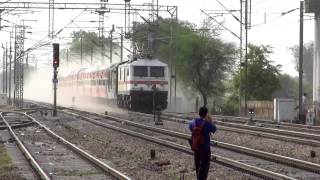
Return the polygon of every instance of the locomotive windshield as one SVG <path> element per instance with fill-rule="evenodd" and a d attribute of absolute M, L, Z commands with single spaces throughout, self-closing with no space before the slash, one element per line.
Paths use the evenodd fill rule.
<path fill-rule="evenodd" d="M 153 77 L 164 77 L 164 67 L 157 66 L 159 67 L 150 67 L 150 76 Z"/>
<path fill-rule="evenodd" d="M 134 66 L 134 76 L 137 77 L 147 77 L 148 75 L 148 67 L 146 66 Z"/>

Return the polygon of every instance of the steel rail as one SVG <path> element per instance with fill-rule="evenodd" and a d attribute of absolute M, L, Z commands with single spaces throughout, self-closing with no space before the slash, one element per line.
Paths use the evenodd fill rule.
<path fill-rule="evenodd" d="M 1 112 L 0 115 L 1 118 L 6 125 L 8 130 L 11 135 L 15 140 L 17 143 L 18 148 L 20 149 L 24 156 L 27 160 L 31 166 L 36 172 L 40 179 L 45 180 L 50 180 L 49 176 L 48 176 L 40 166 L 38 163 L 27 149 L 23 144 L 16 134 L 15 133 L 10 125 L 5 119 L 3 115 L 3 112 Z"/>
<path fill-rule="evenodd" d="M 302 144 L 319 147 L 320 145 L 320 141 L 314 139 L 316 139 L 316 137 L 313 137 L 313 139 L 309 139 L 305 139 L 303 135 L 305 133 L 301 133 L 299 132 L 293 133 L 294 135 L 299 134 L 300 134 L 300 138 L 298 137 L 293 137 L 292 133 L 290 137 L 290 132 L 287 134 L 284 133 L 285 135 L 274 134 L 276 130 L 278 130 L 279 129 L 275 129 L 275 131 L 263 132 L 256 130 L 256 127 L 246 126 L 249 127 L 245 129 L 240 126 L 227 127 L 226 125 L 221 125 L 220 123 L 219 129 L 222 130 L 248 134 L 254 135 L 267 138 L 276 139 L 277 139 L 288 142 L 292 142 Z M 189 119 L 189 121 L 182 119 L 164 118 L 166 119 L 161 118 L 164 120 L 187 124 L 191 121 Z M 146 116 L 144 117 L 153 117 L 152 115 L 148 114 L 133 112 L 130 113 Z M 313 133 L 308 136 L 313 136 Z M 219 124 L 216 120 L 215 123 Z M 320 135 L 315 135 L 318 137 Z M 285 136 L 288 135 L 289 134 L 289 136 Z"/>
<path fill-rule="evenodd" d="M 46 131 L 49 135 L 55 138 L 61 142 L 80 155 L 90 162 L 94 164 L 104 171 L 108 173 L 114 177 L 120 180 L 130 180 L 132 179 L 122 173 L 111 167 L 105 163 L 91 155 L 87 152 L 78 147 L 55 133 L 47 127 L 46 126 L 42 124 L 33 117 L 26 113 L 17 112 L 15 113 L 20 114 L 25 116 L 29 119 L 33 121 L 35 123 L 40 127 Z M 12 113 L 14 112 L 9 112 Z"/>
<path fill-rule="evenodd" d="M 234 151 L 246 154 L 264 159 L 272 161 L 274 161 L 294 167 L 314 172 L 320 173 L 320 165 L 318 164 L 293 158 L 279 155 L 249 148 L 223 142 L 211 140 L 211 143 L 218 147 L 233 151 Z M 85 113 L 93 115 L 99 117 L 106 118 L 106 119 L 121 123 L 135 127 L 140 128 L 147 130 L 149 130 L 171 136 L 188 140 L 191 136 L 190 134 L 180 133 L 182 132 L 177 132 L 165 129 L 155 127 L 142 124 L 134 122 L 120 118 L 108 115 L 106 115 L 83 111 L 83 113 Z M 78 117 L 82 117 L 77 114 L 74 113 L 73 115 Z"/>
<path fill-rule="evenodd" d="M 320 132 L 320 127 L 315 126 L 303 125 L 297 124 L 283 123 L 285 122 L 277 123 L 272 121 L 268 121 L 260 119 L 253 119 L 253 122 L 257 122 L 262 126 L 258 126 L 256 127 L 271 126 L 275 129 L 280 129 L 278 128 L 296 131 L 300 131 L 302 132 L 307 131 L 308 133 L 312 133 L 319 134 Z M 216 121 L 217 119 L 223 122 L 227 121 L 230 122 L 240 123 L 244 123 L 248 122 L 250 118 L 244 117 L 225 116 L 219 115 L 212 115 L 212 116 Z M 173 117 L 190 120 L 190 119 L 195 118 L 195 116 L 189 115 L 178 115 L 170 113 L 163 113 L 162 116 L 169 117 L 169 118 Z"/>
<path fill-rule="evenodd" d="M 34 124 L 34 122 L 25 122 L 27 123 L 22 123 L 14 125 L 11 125 L 11 128 L 14 129 L 25 127 L 30 126 Z M 7 126 L 0 126 L 0 130 L 3 130 L 7 129 Z"/>
<path fill-rule="evenodd" d="M 80 117 L 85 120 L 99 126 L 103 127 L 139 138 L 158 144 L 189 154 L 193 154 L 189 147 L 188 147 L 168 141 L 157 138 L 140 133 L 129 130 L 112 125 L 100 122 L 91 118 L 76 114 L 71 112 L 63 111 L 61 111 L 67 114 L 75 116 Z M 265 178 L 270 179 L 290 179 L 290 180 L 294 179 L 294 178 L 267 170 L 253 166 L 240 162 L 221 156 L 212 153 L 211 156 L 211 161 L 212 161 L 235 168 L 256 176 Z"/>
<path fill-rule="evenodd" d="M 295 128 L 311 129 L 320 131 L 320 126 L 314 126 L 299 124 L 294 124 L 290 123 L 282 122 L 279 123 L 274 121 L 262 119 L 256 118 L 254 118 L 254 122 L 258 122 L 260 123 L 276 125 L 282 127 L 280 126 Z M 251 118 L 245 117 L 228 116 L 218 115 L 212 115 L 213 118 L 218 118 L 222 120 L 229 121 L 233 121 L 241 123 L 245 123 Z M 196 116 L 188 115 L 183 115 L 185 114 L 178 115 L 174 113 L 164 113 L 163 115 L 173 116 L 174 117 L 188 119 L 194 118 Z"/>
<path fill-rule="evenodd" d="M 280 163 L 285 164 L 307 170 L 310 170 L 319 173 L 319 165 L 306 161 L 296 159 L 288 157 L 261 151 L 231 144 L 217 141 L 211 141 L 211 143 L 215 144 L 219 147 L 229 149 L 227 150 L 237 151 L 241 153 L 245 153 L 254 156 L 258 156 L 264 159 L 276 161 Z M 315 146 L 320 146 L 320 142 L 302 139 L 276 135 L 268 133 L 263 133 L 245 130 L 241 130 L 233 128 L 223 127 L 219 129 L 221 129 L 230 131 L 247 133 L 261 136 L 269 138 L 275 138 L 281 139 L 285 141 L 292 141 L 304 144 Z M 105 115 L 89 112 L 79 110 L 71 108 L 63 108 L 66 109 L 81 112 L 98 116 L 107 117 L 111 120 L 121 122 L 125 122 L 126 124 L 142 128 L 148 128 L 150 126 L 143 125 L 126 120 L 109 116 L 111 115 Z M 177 135 L 176 136 L 180 138 L 185 138 L 183 139 L 189 138 L 189 136 L 181 133 L 176 132 L 172 132 L 172 133 L 168 130 L 152 127 L 149 128 L 155 131 L 159 131 L 161 133 L 167 133 L 173 136 Z M 134 112 L 130 112 L 130 113 L 153 117 L 153 115 L 141 113 Z M 182 123 L 186 124 L 190 122 L 184 120 L 176 120 Z"/>
<path fill-rule="evenodd" d="M 254 131 L 258 131 L 270 133 L 274 133 L 282 135 L 289 135 L 289 136 L 305 138 L 320 141 L 320 136 L 319 134 L 315 134 L 303 132 L 294 131 L 288 130 L 276 129 L 264 127 L 254 126 L 247 125 L 243 124 L 231 123 L 229 122 L 215 121 L 216 124 L 219 125 L 227 127 L 232 127 L 237 128 L 246 129 Z"/>

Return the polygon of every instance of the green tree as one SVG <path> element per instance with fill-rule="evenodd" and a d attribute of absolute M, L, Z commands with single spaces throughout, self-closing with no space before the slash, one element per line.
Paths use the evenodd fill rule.
<path fill-rule="evenodd" d="M 83 55 L 89 55 L 93 49 L 93 51 L 101 51 L 101 47 L 100 40 L 98 36 L 95 32 L 88 32 L 80 30 L 81 31 L 74 32 L 71 34 L 72 38 L 71 46 L 70 47 L 70 51 L 74 53 L 80 54 L 81 48 L 82 50 Z M 105 37 L 103 42 L 105 50 L 106 51 L 108 51 L 110 47 L 110 38 L 106 37 Z M 114 43 L 113 44 L 113 48 L 116 50 L 120 47 L 118 44 Z"/>
<path fill-rule="evenodd" d="M 273 96 L 279 98 L 289 98 L 298 99 L 299 93 L 299 80 L 297 77 L 293 77 L 287 74 L 281 74 L 279 77 L 281 88 L 275 92 Z M 303 93 L 307 93 L 311 100 L 312 98 L 312 86 L 309 82 L 305 82 L 303 85 Z"/>
<path fill-rule="evenodd" d="M 313 83 L 313 62 L 314 50 L 314 46 L 313 42 L 309 42 L 309 43 L 304 44 L 303 61 L 303 65 L 304 79 L 309 83 Z M 294 58 L 295 67 L 298 72 L 299 70 L 299 46 L 297 45 L 294 46 L 289 48 Z"/>
<path fill-rule="evenodd" d="M 280 84 L 281 88 L 274 93 L 274 97 L 281 98 L 297 98 L 298 96 L 298 90 L 299 84 L 298 79 L 290 76 L 291 75 L 285 74 L 281 74 L 279 77 Z"/>
<path fill-rule="evenodd" d="M 90 54 L 92 49 L 94 50 L 98 50 L 99 46 L 99 38 L 96 33 L 92 32 L 88 32 L 84 31 L 80 30 L 82 31 L 73 32 L 72 35 L 72 40 L 70 48 L 70 51 L 75 53 L 80 54 L 81 48 L 84 55 L 86 54 Z M 82 49 L 81 47 L 82 45 Z"/>
<path fill-rule="evenodd" d="M 272 100 L 274 93 L 281 88 L 279 76 L 280 74 L 280 65 L 272 65 L 273 61 L 269 60 L 269 56 L 272 52 L 271 47 L 262 45 L 260 46 L 256 46 L 251 44 L 249 45 L 248 62 L 248 69 L 247 90 L 248 100 Z M 234 77 L 234 87 L 239 90 L 240 82 L 240 75 L 238 72 Z M 245 71 L 243 67 L 241 71 L 243 77 L 241 82 L 242 84 L 242 94 L 244 94 L 245 86 L 244 88 L 245 82 Z"/>
<path fill-rule="evenodd" d="M 205 107 L 208 103 L 208 98 L 220 95 L 224 90 L 223 82 L 226 77 L 227 73 L 231 70 L 236 52 L 233 44 L 223 42 L 223 41 L 216 36 L 216 34 L 206 30 L 204 31 L 199 31 L 195 30 L 195 25 L 186 22 L 176 21 L 165 19 L 160 21 L 159 26 L 153 26 L 151 30 L 146 24 L 137 25 L 134 31 L 134 35 L 136 43 L 140 44 L 152 44 L 153 55 L 160 58 L 165 62 L 169 64 L 169 67 L 173 67 L 171 64 L 175 65 L 176 74 L 179 80 L 186 89 L 192 89 L 199 93 L 202 97 Z M 150 43 L 147 38 L 150 31 L 152 32 L 154 41 Z M 201 29 L 209 29 L 212 27 L 204 27 Z"/>

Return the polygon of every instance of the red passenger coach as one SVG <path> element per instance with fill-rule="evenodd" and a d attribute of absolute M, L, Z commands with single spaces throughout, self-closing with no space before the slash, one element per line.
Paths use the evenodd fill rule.
<path fill-rule="evenodd" d="M 92 70 L 84 68 L 70 74 L 66 76 L 60 77 L 59 90 L 62 94 L 66 94 L 70 98 L 74 97 L 82 99 L 91 99 L 106 104 L 106 103 L 110 104 L 112 102 L 118 106 L 132 110 L 141 111 L 150 111 L 154 108 L 163 110 L 167 107 L 168 89 L 168 69 L 166 64 L 154 59 L 135 59 L 137 60 L 123 62 L 104 69 Z"/>

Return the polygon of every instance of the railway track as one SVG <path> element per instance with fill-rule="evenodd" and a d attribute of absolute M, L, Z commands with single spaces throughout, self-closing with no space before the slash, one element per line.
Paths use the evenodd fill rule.
<path fill-rule="evenodd" d="M 133 131 L 112 125 L 97 120 L 96 121 L 97 117 L 118 122 L 119 124 L 123 124 L 163 134 L 182 139 L 188 139 L 189 135 L 144 125 L 127 120 L 111 116 L 92 113 L 72 109 L 67 109 L 60 111 L 66 114 L 76 117 L 78 119 L 82 119 L 92 123 L 96 125 L 105 127 L 106 128 L 121 132 L 126 134 L 144 139 L 179 151 L 191 154 L 190 148 L 185 146 L 167 141 L 157 138 L 148 136 L 145 134 L 137 133 Z M 317 173 L 314 175 L 320 177 L 318 173 L 320 172 L 320 166 L 316 164 L 295 159 L 281 156 L 259 151 L 256 151 L 251 149 L 228 144 L 219 142 L 216 146 L 227 149 L 230 151 L 241 153 L 248 154 L 255 157 L 259 157 L 263 159 L 267 159 L 284 164 L 309 171 Z M 218 155 L 212 154 L 212 159 L 216 162 L 222 164 L 227 165 L 240 170 L 248 172 L 257 176 L 269 179 L 295 179 L 288 176 L 270 171 L 250 165 L 237 161 L 232 160 Z"/>
<path fill-rule="evenodd" d="M 287 130 L 281 129 L 268 128 L 264 127 L 254 126 L 244 124 L 234 123 L 225 122 L 221 120 L 215 120 L 215 122 L 219 129 L 222 130 L 240 133 L 248 134 L 267 138 L 280 140 L 295 143 L 308 145 L 316 147 L 320 147 L 320 134 L 307 133 L 298 131 Z M 191 117 L 188 120 L 184 117 L 179 117 L 175 116 L 171 117 L 170 115 L 162 114 L 161 116 L 161 120 L 168 121 L 170 121 L 178 123 L 188 124 L 193 117 Z M 130 114 L 152 118 L 153 118 L 153 115 L 136 112 L 130 112 Z"/>
<path fill-rule="evenodd" d="M 59 136 L 54 132 L 26 113 L 20 112 L 1 112 L 0 116 L 7 128 L 10 134 L 36 174 L 41 179 L 49 180 L 53 178 L 64 179 L 86 179 L 90 178 L 97 179 L 112 179 L 129 180 L 130 178 L 96 158 L 95 157 Z M 27 126 L 19 127 L 19 128 L 11 126 L 11 122 L 17 121 L 17 119 L 22 119 L 25 121 L 33 122 Z"/>
<path fill-rule="evenodd" d="M 299 124 L 294 124 L 290 123 L 282 122 L 279 123 L 271 120 L 269 120 L 254 118 L 253 121 L 257 123 L 258 123 L 259 126 L 266 127 L 271 127 L 277 129 L 282 129 L 298 131 L 303 132 L 313 133 L 320 134 L 320 127 L 318 126 L 314 126 Z M 247 123 L 250 119 L 251 118 L 245 117 L 228 116 L 218 115 L 212 115 L 213 118 L 219 120 L 227 122 L 239 123 L 242 124 Z M 163 113 L 163 115 L 168 116 L 185 119 L 189 120 L 195 117 L 194 115 L 183 114 L 179 113 L 165 112 L 167 113 Z"/>
<path fill-rule="evenodd" d="M 88 117 L 84 115 L 77 114 L 72 112 L 63 111 L 63 113 L 64 113 L 68 114 L 77 118 L 80 118 L 87 121 L 99 126 L 110 129 L 130 135 L 139 138 L 173 149 L 185 153 L 192 155 L 193 153 L 188 146 L 183 145 L 151 136 L 144 133 L 138 133 L 132 130 L 128 130 L 127 128 L 123 128 L 96 120 L 93 118 Z M 249 164 L 236 161 L 230 158 L 226 158 L 226 157 L 214 154 L 211 154 L 211 160 L 216 163 L 231 167 L 238 170 L 245 172 L 258 177 L 268 179 L 295 179 L 288 176 L 270 171 L 250 165 Z M 120 124 L 122 123 L 127 124 L 123 120 Z"/>

